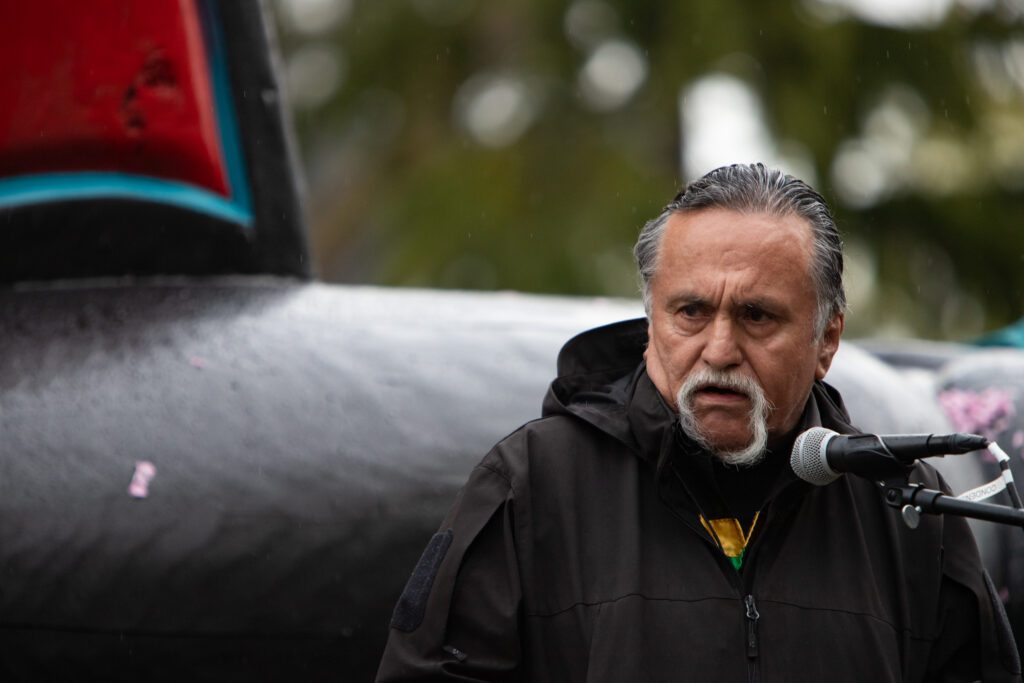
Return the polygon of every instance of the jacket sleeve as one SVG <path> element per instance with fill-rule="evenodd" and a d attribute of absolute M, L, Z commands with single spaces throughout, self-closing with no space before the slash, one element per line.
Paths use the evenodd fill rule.
<path fill-rule="evenodd" d="M 1016 644 L 1005 611 L 989 576 L 982 566 L 972 534 L 964 518 L 946 515 L 943 519 L 943 569 L 938 616 L 940 623 L 939 637 L 932 645 L 926 680 L 944 683 L 956 683 L 980 680 L 989 683 L 1021 681 L 1021 667 Z M 949 492 L 949 488 L 940 475 L 939 482 L 942 490 Z"/>
<path fill-rule="evenodd" d="M 514 490 L 498 459 L 489 456 L 474 470 L 441 527 L 428 544 L 396 606 L 385 651 L 376 678 L 379 683 L 402 681 L 519 681 L 520 646 L 519 629 L 521 594 L 514 530 Z"/>

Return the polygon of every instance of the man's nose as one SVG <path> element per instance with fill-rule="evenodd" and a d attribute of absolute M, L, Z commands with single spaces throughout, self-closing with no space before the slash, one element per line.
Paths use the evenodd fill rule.
<path fill-rule="evenodd" d="M 701 358 L 708 366 L 717 369 L 725 369 L 737 366 L 742 362 L 742 353 L 737 342 L 735 325 L 731 319 L 723 316 L 716 316 L 705 329 L 707 336 L 706 342 L 703 348 Z"/>

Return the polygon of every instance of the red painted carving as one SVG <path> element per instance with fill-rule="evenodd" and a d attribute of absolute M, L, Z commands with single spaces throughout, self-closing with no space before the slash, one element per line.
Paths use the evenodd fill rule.
<path fill-rule="evenodd" d="M 0 163 L 0 176 L 77 171 L 117 171 L 188 182 L 223 195 L 230 193 L 219 139 L 208 62 L 196 0 L 91 0 L 82 3 L 63 0 L 0 0 L 0 26 L 5 27 L 0 47 Z"/>

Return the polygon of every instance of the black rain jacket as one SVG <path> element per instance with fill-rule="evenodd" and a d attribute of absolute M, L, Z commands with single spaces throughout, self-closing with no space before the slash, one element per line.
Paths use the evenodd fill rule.
<path fill-rule="evenodd" d="M 643 369 L 646 324 L 641 319 L 592 330 L 571 340 L 559 356 L 559 374 L 545 399 L 544 415 L 502 440 L 475 469 L 418 564 L 396 608 L 377 681 L 695 681 L 838 682 L 1020 680 L 1016 646 L 964 519 L 924 515 L 917 530 L 909 530 L 872 482 L 848 475 L 825 487 L 809 486 L 784 467 L 771 491 L 741 573 L 733 568 L 700 524 L 693 486 L 671 466 L 676 421 Z M 853 432 L 837 391 L 816 382 L 800 430 L 819 424 L 840 432 Z M 918 466 L 912 478 L 930 488 L 945 486 L 932 467 Z"/>

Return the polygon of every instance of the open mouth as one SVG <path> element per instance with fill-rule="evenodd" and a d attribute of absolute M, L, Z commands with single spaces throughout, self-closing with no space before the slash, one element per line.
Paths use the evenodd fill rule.
<path fill-rule="evenodd" d="M 699 395 L 724 398 L 747 399 L 748 397 L 746 393 L 726 387 L 714 385 L 708 385 L 698 389 L 695 393 Z"/>

